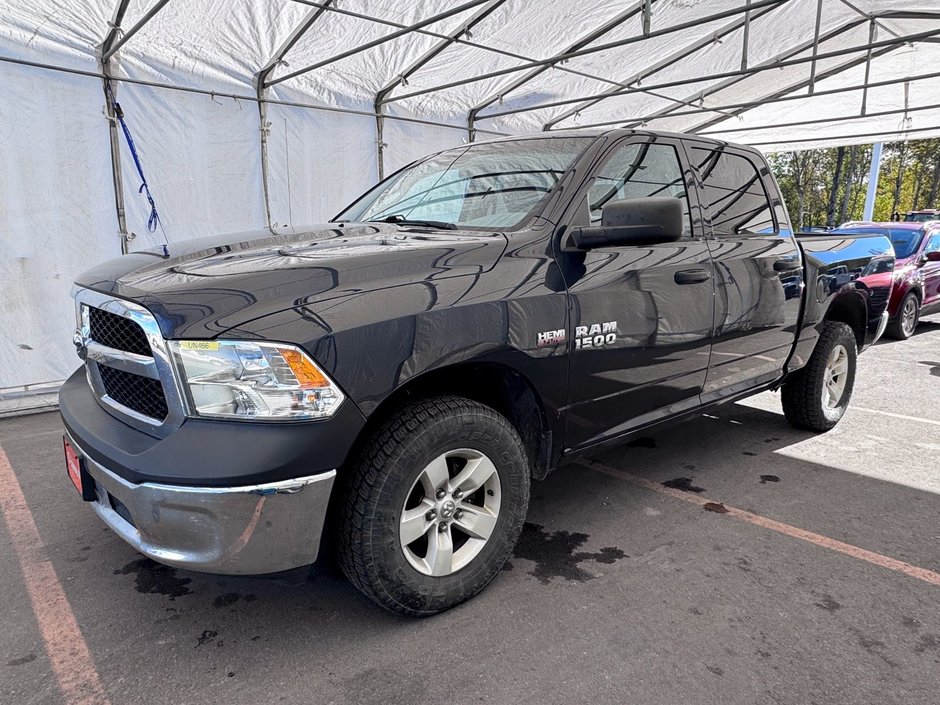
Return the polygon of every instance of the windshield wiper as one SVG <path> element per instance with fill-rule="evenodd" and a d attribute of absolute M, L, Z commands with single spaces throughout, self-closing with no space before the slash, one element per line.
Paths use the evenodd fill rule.
<path fill-rule="evenodd" d="M 425 226 L 443 229 L 455 230 L 459 227 L 454 223 L 432 220 L 409 219 L 400 214 L 394 214 L 382 219 L 364 221 L 367 222 L 378 222 L 391 223 L 403 225 L 410 225 Z"/>

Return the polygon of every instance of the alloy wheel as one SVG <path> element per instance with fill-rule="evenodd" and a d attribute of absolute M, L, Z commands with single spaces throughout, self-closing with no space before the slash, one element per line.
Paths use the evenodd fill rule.
<path fill-rule="evenodd" d="M 420 472 L 409 493 L 400 515 L 399 538 L 403 552 L 410 565 L 424 575 L 442 577 L 455 573 L 470 563 L 482 550 L 492 535 L 498 521 L 501 497 L 500 479 L 495 465 L 484 453 L 470 449 L 456 449 L 444 453 L 435 458 Z"/>
<path fill-rule="evenodd" d="M 917 303 L 913 297 L 909 297 L 905 302 L 901 314 L 901 327 L 906 336 L 912 335 L 914 330 L 917 314 Z"/>
<path fill-rule="evenodd" d="M 841 345 L 835 345 L 830 353 L 825 370 L 822 392 L 822 402 L 824 407 L 828 409 L 837 409 L 841 403 L 846 387 L 849 363 L 847 350 Z"/>

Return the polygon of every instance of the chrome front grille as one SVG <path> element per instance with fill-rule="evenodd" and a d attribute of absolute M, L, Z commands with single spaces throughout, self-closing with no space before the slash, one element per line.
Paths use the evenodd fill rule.
<path fill-rule="evenodd" d="M 105 365 L 99 365 L 99 371 L 107 395 L 116 402 L 143 415 L 162 422 L 168 414 L 168 409 L 161 382 Z"/>
<path fill-rule="evenodd" d="M 107 347 L 144 356 L 152 357 L 152 351 L 142 328 L 134 321 L 123 316 L 114 314 L 100 308 L 89 308 L 89 334 L 91 339 Z"/>
<path fill-rule="evenodd" d="M 74 340 L 85 363 L 89 384 L 104 408 L 122 421 L 151 435 L 163 437 L 181 424 L 185 415 L 183 399 L 175 380 L 168 349 L 154 317 L 139 304 L 78 287 L 73 293 L 76 299 L 78 327 Z"/>

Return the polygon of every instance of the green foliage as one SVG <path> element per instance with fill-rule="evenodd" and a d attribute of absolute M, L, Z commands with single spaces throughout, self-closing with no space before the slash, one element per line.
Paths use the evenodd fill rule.
<path fill-rule="evenodd" d="M 854 146 L 769 154 L 769 161 L 781 188 L 795 227 L 837 225 L 844 221 L 862 219 L 872 153 L 871 145 Z M 924 208 L 940 208 L 940 139 L 888 143 L 884 145 L 873 217 L 877 221 L 888 221 L 895 210 L 903 216 L 906 211 Z"/>

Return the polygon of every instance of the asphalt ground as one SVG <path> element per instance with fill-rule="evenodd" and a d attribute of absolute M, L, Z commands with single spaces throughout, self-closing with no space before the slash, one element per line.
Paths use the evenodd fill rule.
<path fill-rule="evenodd" d="M 64 474 L 59 416 L 52 413 L 0 421 L 0 444 L 9 461 L 0 526 L 0 702 L 21 704 L 66 702 L 157 703 L 524 703 L 753 704 L 758 703 L 911 705 L 940 703 L 940 359 L 940 317 L 933 317 L 908 342 L 882 342 L 861 357 L 852 407 L 835 431 L 819 436 L 791 429 L 783 419 L 776 394 L 761 395 L 595 458 L 592 464 L 569 465 L 534 487 L 528 524 L 512 562 L 490 588 L 467 604 L 432 619 L 410 620 L 387 614 L 363 600 L 342 578 L 328 572 L 305 584 L 204 575 L 166 568 L 141 557 L 108 530 L 80 500 Z"/>

